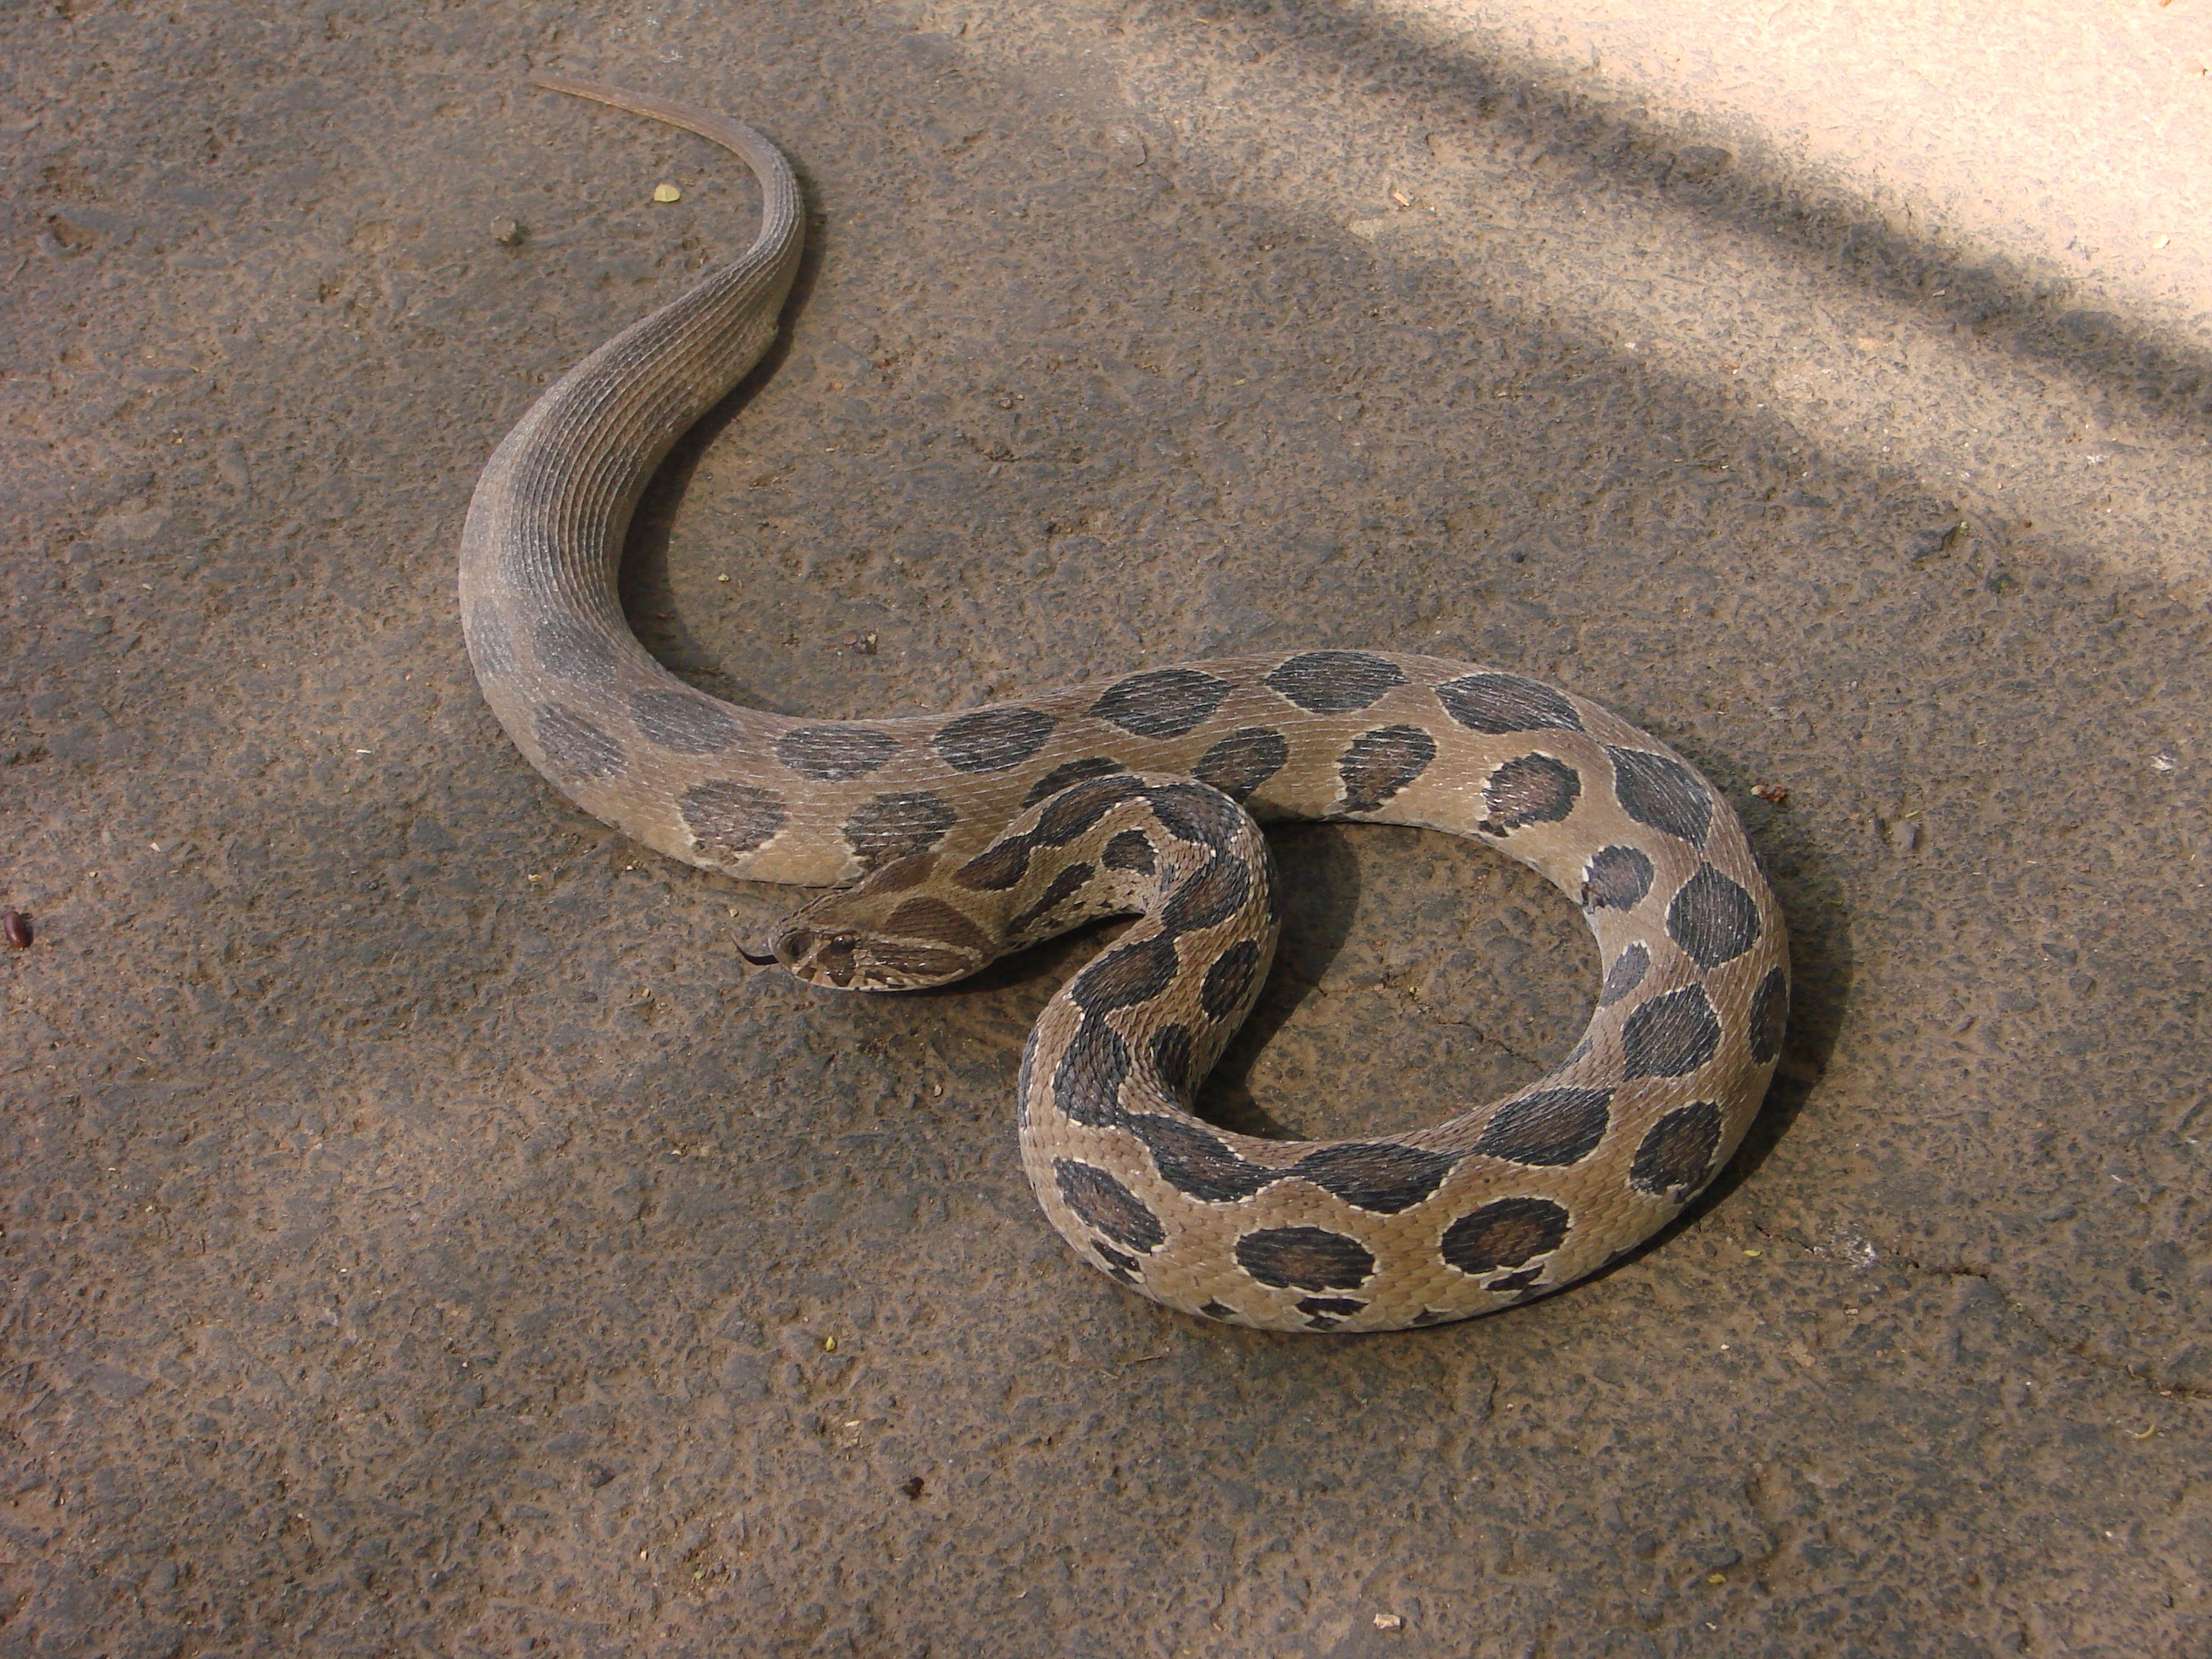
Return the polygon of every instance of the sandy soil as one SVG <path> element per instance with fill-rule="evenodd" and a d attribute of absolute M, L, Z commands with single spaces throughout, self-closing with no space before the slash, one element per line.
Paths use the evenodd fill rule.
<path fill-rule="evenodd" d="M 63 2 L 0 13 L 4 158 L 0 903 L 32 917 L 31 947 L 1 951 L 0 1656 L 2150 1656 L 2212 1654 L 2212 1010 L 2206 922 L 2212 366 L 2201 5 L 1609 7 L 1565 21 L 1530 4 L 807 3 L 269 9 Z M 848 1001 L 746 969 L 733 952 L 793 901 L 644 855 L 563 805 L 514 753 L 474 693 L 453 611 L 454 543 L 477 468 L 544 380 L 750 234 L 750 185 L 702 143 L 521 87 L 541 65 L 726 106 L 788 147 L 817 219 L 785 355 L 678 454 L 645 505 L 624 598 L 663 659 L 723 696 L 825 714 L 926 710 L 1223 650 L 1366 644 L 1504 663 L 1599 698 L 1693 757 L 1740 807 L 1791 915 L 1798 987 L 1784 1073 L 1747 1152 L 1683 1225 L 1600 1280 L 1501 1318 L 1389 1338 L 1274 1337 L 1199 1325 L 1133 1298 L 1072 1259 L 1037 1216 L 1015 1164 L 1010 1090 L 1026 1023 L 1097 941 L 1071 939 L 944 994 Z M 1542 1073 L 1585 1017 L 1594 956 L 1565 902 L 1473 847 L 1414 833 L 1307 826 L 1279 836 L 1296 911 L 1268 1000 L 1207 1096 L 1223 1121 L 1314 1132 L 1419 1122 Z"/>

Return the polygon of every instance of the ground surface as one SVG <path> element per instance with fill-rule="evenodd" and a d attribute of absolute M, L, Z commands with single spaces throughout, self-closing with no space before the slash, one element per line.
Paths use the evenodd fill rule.
<path fill-rule="evenodd" d="M 2 953 L 0 1655 L 1777 1656 L 2212 1655 L 2212 965 L 2208 915 L 2208 33 L 2202 5 L 1636 7 L 1567 24 L 1533 5 L 965 4 L 182 8 L 66 0 L 0 16 L 6 203 L 0 902 L 33 916 L 33 946 Z M 1080 1267 L 1043 1226 L 1016 1170 L 1010 1088 L 1026 1022 L 1096 941 L 1073 940 L 942 995 L 840 1001 L 736 959 L 791 900 L 635 853 L 539 784 L 477 699 L 453 616 L 453 545 L 476 469 L 544 380 L 750 234 L 750 186 L 703 143 L 520 86 L 536 64 L 728 106 L 788 145 L 818 221 L 785 358 L 677 457 L 644 507 L 626 600 L 665 660 L 725 696 L 828 714 L 930 709 L 1222 650 L 1353 644 L 1461 654 L 1559 678 L 1681 747 L 1736 801 L 1790 911 L 1799 988 L 1784 1073 L 1747 1154 L 1683 1227 L 1601 1280 L 1502 1318 L 1387 1339 L 1266 1337 L 1166 1315 Z M 1470 847 L 1407 833 L 1305 828 L 1280 836 L 1296 914 L 1268 1001 L 1208 1097 L 1220 1116 L 1310 1131 L 1418 1121 L 1540 1073 L 1580 1027 L 1593 957 L 1565 902 Z"/>

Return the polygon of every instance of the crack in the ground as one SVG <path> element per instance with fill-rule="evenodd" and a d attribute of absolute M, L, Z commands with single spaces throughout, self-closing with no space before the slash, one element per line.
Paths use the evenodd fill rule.
<path fill-rule="evenodd" d="M 1449 1019 L 1429 1013 L 1431 1023 L 1443 1029 L 1465 1034 L 1465 1038 L 1480 1046 L 1502 1054 L 1541 1075 L 1552 1071 L 1554 1066 L 1540 1058 L 1523 1054 L 1509 1042 L 1492 1034 L 1474 1022 Z"/>
<path fill-rule="evenodd" d="M 1989 1268 L 1959 1263 L 1929 1262 L 1903 1252 L 1875 1246 L 1869 1240 L 1865 1247 L 1871 1253 L 1863 1261 L 1848 1256 L 1863 1268 L 1883 1258 L 1923 1278 L 1972 1279 L 1988 1285 L 2008 1311 L 2051 1348 L 2100 1370 L 2118 1374 L 2164 1398 L 2212 1403 L 2212 1389 L 2160 1376 L 2100 1351 L 2086 1340 L 2070 1340 L 2047 1325 Z M 1748 1230 L 1762 1237 L 1787 1243 L 1820 1258 L 1836 1260 L 1838 1253 L 1788 1231 L 1774 1231 L 1755 1224 Z"/>
<path fill-rule="evenodd" d="M 1929 1264 L 1898 1252 L 1892 1258 L 1910 1271 L 1928 1277 L 1974 1279 L 1989 1285 L 2011 1313 L 2047 1345 L 2087 1364 L 2123 1376 L 2165 1398 L 2212 1402 L 2212 1390 L 2165 1378 L 2136 1368 L 2133 1364 L 2099 1351 L 2087 1340 L 2069 1340 L 2043 1322 L 1990 1270 L 1965 1265 Z"/>

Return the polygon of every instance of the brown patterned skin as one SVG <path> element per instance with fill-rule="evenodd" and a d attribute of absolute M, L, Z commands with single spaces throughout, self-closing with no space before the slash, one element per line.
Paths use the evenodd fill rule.
<path fill-rule="evenodd" d="M 636 643 L 615 601 L 615 572 L 636 495 L 673 439 L 750 368 L 769 344 L 797 261 L 801 222 L 793 180 L 775 147 L 740 124 L 661 100 L 543 76 L 535 83 L 660 118 L 722 143 L 750 163 L 763 189 L 763 228 L 750 249 L 588 357 L 546 392 L 493 455 L 464 530 L 460 593 L 471 657 L 489 705 L 525 755 L 582 809 L 669 855 L 744 878 L 854 888 L 817 899 L 776 930 L 774 955 L 802 978 L 836 988 L 888 990 L 945 982 L 1000 955 L 1107 914 L 1142 918 L 1054 997 L 1030 1040 L 1019 1084 L 1023 1163 L 1047 1216 L 1083 1257 L 1129 1286 L 1182 1311 L 1270 1329 L 1356 1331 L 1426 1325 L 1492 1311 L 1558 1289 L 1616 1258 L 1674 1217 L 1729 1158 L 1756 1111 L 1778 1055 L 1789 992 L 1782 919 L 1735 815 L 1706 780 L 1656 740 L 1589 702 L 1514 673 L 1427 657 L 1342 649 L 1233 658 L 1147 671 L 955 715 L 839 722 L 781 716 L 723 703 L 677 681 Z M 1468 834 L 1536 869 L 1581 904 L 1598 943 L 1605 977 L 1583 1042 L 1541 1082 L 1422 1130 L 1344 1142 L 1276 1142 L 1225 1133 L 1190 1114 L 1190 1097 L 1256 996 L 1273 949 L 1279 905 L 1273 867 L 1254 819 L 1352 818 Z"/>

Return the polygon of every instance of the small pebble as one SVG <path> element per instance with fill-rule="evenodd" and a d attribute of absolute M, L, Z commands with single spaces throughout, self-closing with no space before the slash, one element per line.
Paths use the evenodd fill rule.
<path fill-rule="evenodd" d="M 657 203 L 665 204 L 676 203 L 682 199 L 682 192 L 679 187 L 671 183 L 663 183 L 655 186 L 652 198 Z"/>
<path fill-rule="evenodd" d="M 520 246 L 526 240 L 528 232 L 525 226 L 511 217 L 501 216 L 494 218 L 490 222 L 489 228 L 493 240 L 500 245 L 511 247 Z"/>
<path fill-rule="evenodd" d="M 1374 1616 L 1372 1622 L 1375 1628 L 1379 1632 L 1392 1632 L 1401 1631 L 1405 1622 L 1402 1616 L 1393 1613 L 1378 1613 Z"/>
<path fill-rule="evenodd" d="M 34 939 L 31 920 L 27 915 L 12 909 L 0 912 L 0 933 L 10 947 L 20 950 L 29 948 Z"/>
<path fill-rule="evenodd" d="M 1754 796 L 1777 806 L 1782 806 L 1787 804 L 1790 793 L 1787 787 L 1778 784 L 1765 783 L 1755 786 L 1752 792 Z"/>

